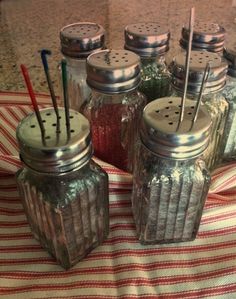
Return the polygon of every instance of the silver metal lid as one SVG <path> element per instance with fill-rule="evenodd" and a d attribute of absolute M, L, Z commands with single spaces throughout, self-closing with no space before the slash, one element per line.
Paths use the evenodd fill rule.
<path fill-rule="evenodd" d="M 225 29 L 219 25 L 215 23 L 211 23 L 200 21 L 196 21 L 194 27 L 193 38 L 193 42 L 192 49 L 196 49 L 205 50 L 212 52 L 219 52 L 223 50 L 224 43 L 225 39 Z M 184 25 L 182 29 L 182 36 L 180 40 L 180 44 L 185 50 L 187 47 L 187 42 L 189 38 L 189 30 L 188 25 Z"/>
<path fill-rule="evenodd" d="M 78 23 L 70 24 L 61 29 L 60 33 L 61 47 L 61 51 L 65 56 L 77 58 L 85 58 L 95 51 L 99 50 L 104 49 L 105 39 L 105 32 L 104 28 L 100 25 L 95 23 L 85 22 Z"/>
<path fill-rule="evenodd" d="M 226 79 L 227 71 L 228 66 L 226 62 L 222 61 L 222 58 L 217 54 L 204 51 L 192 51 L 191 53 L 189 71 L 189 77 L 187 91 L 189 93 L 195 94 L 199 93 L 204 73 L 205 67 L 208 62 L 210 63 L 210 72 L 204 90 L 204 95 L 212 92 L 216 92 L 220 90 L 224 87 Z M 172 74 L 172 80 L 171 82 L 173 87 L 178 90 L 182 91 L 184 86 L 185 72 L 185 61 L 186 53 L 181 53 L 174 58 L 171 66 Z"/>
<path fill-rule="evenodd" d="M 84 116 L 73 110 L 70 110 L 70 139 L 68 135 L 65 122 L 65 115 L 64 108 L 59 108 L 60 122 L 59 132 L 57 134 L 57 129 L 56 116 L 53 108 L 40 109 L 40 113 L 45 127 L 45 137 L 43 142 L 41 133 L 35 113 L 30 114 L 21 121 L 17 128 L 16 136 L 18 140 L 20 151 L 20 155 L 23 162 L 30 168 L 37 171 L 47 173 L 63 173 L 84 166 L 91 157 L 93 152 L 92 148 L 90 132 L 90 126 L 88 121 Z"/>
<path fill-rule="evenodd" d="M 224 41 L 219 41 L 221 42 L 212 45 L 212 44 L 203 43 L 199 44 L 199 43 L 192 42 L 192 50 L 205 51 L 207 51 L 217 53 L 221 53 L 223 49 L 224 45 Z M 188 41 L 182 38 L 181 40 L 180 38 L 180 45 L 182 48 L 187 49 Z"/>
<path fill-rule="evenodd" d="M 124 50 L 104 50 L 90 55 L 87 60 L 87 84 L 92 88 L 100 92 L 113 94 L 117 93 L 126 92 L 130 91 L 136 88 L 139 84 L 141 79 L 140 74 L 140 60 L 139 56 L 132 52 Z"/>
<path fill-rule="evenodd" d="M 153 22 L 148 22 L 146 23 L 138 23 L 127 25 L 124 32 L 125 36 L 125 49 L 132 51 L 143 57 L 149 57 L 153 56 L 162 55 L 169 50 L 169 45 L 170 33 L 168 29 L 157 23 Z"/>
<path fill-rule="evenodd" d="M 195 107 L 192 101 L 186 99 L 185 105 L 184 116 L 183 120 L 178 128 L 180 110 L 181 110 L 181 97 L 165 97 L 153 101 L 144 108 L 140 134 L 141 139 L 145 146 L 156 154 L 168 158 L 183 160 L 199 156 L 206 148 L 209 142 L 211 122 L 210 116 L 204 106 L 200 107 L 197 119 L 193 126 L 192 122 Z"/>

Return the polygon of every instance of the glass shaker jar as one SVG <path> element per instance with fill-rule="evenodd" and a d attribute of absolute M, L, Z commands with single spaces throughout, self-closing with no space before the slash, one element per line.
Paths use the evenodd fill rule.
<path fill-rule="evenodd" d="M 70 132 L 66 131 L 64 109 L 59 108 L 60 122 L 60 130 L 56 130 L 56 116 L 52 108 L 41 109 L 41 116 L 43 120 L 46 134 L 42 137 L 34 112 L 21 121 L 17 129 L 17 138 L 19 143 L 20 153 L 24 166 L 17 174 L 17 182 L 24 207 L 33 235 L 41 244 L 64 268 L 68 269 L 89 253 L 92 249 L 101 244 L 108 234 L 109 228 L 108 201 L 108 176 L 91 158 L 93 152 L 92 148 L 89 123 L 86 118 L 77 112 L 70 110 Z"/>
<path fill-rule="evenodd" d="M 192 50 L 207 51 L 217 53 L 222 55 L 223 54 L 223 50 L 225 39 L 225 29 L 221 26 L 215 23 L 206 22 L 202 21 L 196 21 L 194 25 L 194 29 L 192 43 Z M 182 29 L 180 42 L 180 46 L 184 49 L 186 50 L 187 48 L 188 43 L 189 39 L 189 25 L 184 25 Z"/>
<path fill-rule="evenodd" d="M 85 100 L 89 98 L 91 91 L 86 82 L 86 59 L 90 54 L 105 48 L 105 33 L 104 28 L 100 25 L 95 23 L 83 22 L 68 25 L 62 28 L 60 32 L 61 47 L 61 51 L 65 58 L 67 62 L 68 93 L 69 98 L 70 102 L 70 107 L 78 112 L 82 104 Z"/>
<path fill-rule="evenodd" d="M 169 45 L 170 33 L 168 29 L 164 28 L 159 24 L 154 22 L 149 22 L 145 23 L 139 23 L 127 25 L 125 29 L 125 49 L 132 51 L 139 55 L 141 59 L 141 83 L 139 86 L 139 90 L 145 94 L 148 102 L 149 102 L 155 99 L 169 95 L 170 88 L 170 74 L 167 67 L 165 60 L 165 55 L 169 49 Z"/>
<path fill-rule="evenodd" d="M 142 111 L 145 105 L 145 96 L 137 91 L 137 87 L 140 82 L 140 59 L 136 54 L 129 51 L 121 50 L 104 50 L 90 55 L 87 60 L 87 83 L 94 90 L 89 100 L 85 102 L 81 109 L 82 113 L 89 119 L 91 125 L 93 142 L 95 155 L 99 158 L 121 169 L 125 170 L 132 171 L 134 149 L 134 145 L 137 137 L 137 131 L 138 125 L 141 119 Z"/>
<path fill-rule="evenodd" d="M 228 104 L 222 93 L 222 89 L 224 88 L 227 74 L 227 63 L 222 61 L 221 57 L 218 54 L 205 51 L 192 51 L 190 59 L 189 76 L 187 91 L 187 97 L 194 102 L 198 99 L 202 80 L 206 64 L 210 62 L 210 71 L 207 82 L 205 86 L 202 100 L 202 104 L 207 108 L 212 120 L 212 128 L 210 142 L 207 150 L 205 151 L 204 156 L 208 169 L 213 170 L 217 165 L 221 163 L 226 142 L 226 138 L 224 131 L 227 120 L 228 110 Z M 172 87 L 173 91 L 172 95 L 182 96 L 184 88 L 185 70 L 185 65 L 186 53 L 181 53 L 173 59 L 172 66 Z"/>
<path fill-rule="evenodd" d="M 210 177 L 204 163 L 199 157 L 206 148 L 209 140 L 211 120 L 205 107 L 200 107 L 198 116 L 194 124 L 192 123 L 194 108 L 192 101 L 186 100 L 186 102 L 183 120 L 178 128 L 180 110 L 181 98 L 177 97 L 165 97 L 154 101 L 148 104 L 144 109 L 140 132 L 140 141 L 135 156 L 135 165 L 133 182 L 132 203 L 133 212 L 139 241 L 144 244 L 168 243 L 193 240 L 197 234 L 201 218 L 205 200 L 207 195 L 210 183 Z"/>
<path fill-rule="evenodd" d="M 227 60 L 229 64 L 228 70 L 228 74 L 225 87 L 223 91 L 223 94 L 229 104 L 229 109 L 227 121 L 225 129 L 225 134 L 227 139 L 225 147 L 223 156 L 223 160 L 229 161 L 232 160 L 236 160 L 236 44 L 232 42 L 229 42 L 224 50 L 224 56 Z"/>

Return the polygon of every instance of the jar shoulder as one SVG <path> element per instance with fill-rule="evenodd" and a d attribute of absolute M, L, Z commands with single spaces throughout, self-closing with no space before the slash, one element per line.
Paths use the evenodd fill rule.
<path fill-rule="evenodd" d="M 112 104 L 120 107 L 124 106 L 145 106 L 146 102 L 146 98 L 144 94 L 137 90 L 127 93 L 118 94 L 112 95 L 108 94 L 104 94 L 93 92 L 88 99 L 83 105 L 81 108 L 81 112 L 82 112 L 89 109 L 96 108 L 98 109 L 104 106 L 110 105 Z"/>
<path fill-rule="evenodd" d="M 80 192 L 88 192 L 89 189 L 93 190 L 97 189 L 101 185 L 103 186 L 108 184 L 108 176 L 106 172 L 98 165 L 94 161 L 90 161 L 89 165 L 86 166 L 86 169 L 80 169 L 73 171 L 67 173 L 62 175 L 46 175 L 41 173 L 37 173 L 28 169 L 29 168 L 23 168 L 18 172 L 16 176 L 19 187 L 28 185 L 31 188 L 35 188 L 36 190 L 44 195 L 44 199 L 49 202 L 56 205 L 63 205 L 67 202 L 69 202 L 76 198 Z"/>
<path fill-rule="evenodd" d="M 195 180 L 200 181 L 210 181 L 210 174 L 206 166 L 204 161 L 200 158 L 194 160 L 186 161 L 178 161 L 170 159 L 164 159 L 157 156 L 151 153 L 145 149 L 141 150 L 138 149 L 138 151 L 141 155 L 136 162 L 137 166 L 135 172 L 135 176 L 142 178 L 140 179 L 149 183 L 159 181 L 165 182 L 165 181 L 169 183 L 170 179 L 173 182 L 178 182 L 182 180 L 191 182 Z"/>

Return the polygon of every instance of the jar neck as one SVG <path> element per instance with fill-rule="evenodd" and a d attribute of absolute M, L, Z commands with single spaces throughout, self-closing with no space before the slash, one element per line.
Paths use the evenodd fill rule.
<path fill-rule="evenodd" d="M 64 56 L 65 59 L 67 63 L 68 68 L 69 67 L 79 67 L 85 69 L 86 69 L 86 58 L 77 58 L 66 56 Z"/>
<path fill-rule="evenodd" d="M 143 65 L 154 64 L 160 65 L 164 65 L 166 61 L 165 60 L 165 56 L 163 55 L 159 56 L 153 57 L 140 57 L 141 61 L 142 66 Z"/>
<path fill-rule="evenodd" d="M 217 99 L 221 94 L 222 93 L 218 91 L 218 92 L 211 93 L 205 94 L 204 94 L 202 98 L 202 102 L 204 102 L 210 99 Z M 176 90 L 174 86 L 172 86 L 172 96 L 175 96 L 182 97 L 183 93 L 184 92 L 177 89 Z M 199 93 L 195 94 L 187 93 L 187 98 L 191 100 L 197 101 L 198 99 Z"/>
<path fill-rule="evenodd" d="M 80 167 L 76 167 L 70 170 L 70 171 L 58 173 L 59 172 L 53 172 L 47 173 L 49 172 L 44 172 L 38 171 L 29 167 L 28 165 L 24 164 L 24 168 L 26 168 L 32 175 L 46 177 L 61 177 L 66 176 L 71 178 L 76 177 L 78 177 L 78 175 L 81 175 L 81 178 L 87 172 L 90 167 L 90 163 L 91 159 L 89 159 Z"/>
<path fill-rule="evenodd" d="M 229 75 L 231 74 L 227 74 L 227 78 L 226 83 L 228 79 L 229 80 L 232 82 L 236 82 L 236 74 L 235 76 Z"/>
<path fill-rule="evenodd" d="M 92 92 L 92 98 L 99 101 L 101 98 L 103 103 L 112 104 L 124 103 L 129 99 L 137 98 L 138 94 L 138 92 L 135 88 L 135 90 L 130 91 L 117 94 L 107 94 L 94 90 Z"/>
<path fill-rule="evenodd" d="M 162 156 L 157 155 L 153 153 L 156 157 L 156 161 L 158 161 L 159 167 L 168 168 L 166 167 L 171 168 L 180 167 L 187 168 L 195 164 L 198 159 L 199 159 L 200 155 L 194 157 L 190 157 L 183 160 L 173 159 L 175 158 L 169 158 Z"/>
<path fill-rule="evenodd" d="M 150 149 L 141 141 L 141 144 L 143 148 L 147 151 L 149 157 L 149 154 L 152 158 L 154 156 L 156 161 L 164 167 L 175 167 L 183 165 L 181 166 L 186 166 L 186 167 L 194 164 L 196 160 L 198 160 L 204 151 L 192 157 L 191 156 L 183 159 L 178 159 L 171 157 L 166 157 L 156 153 Z"/>

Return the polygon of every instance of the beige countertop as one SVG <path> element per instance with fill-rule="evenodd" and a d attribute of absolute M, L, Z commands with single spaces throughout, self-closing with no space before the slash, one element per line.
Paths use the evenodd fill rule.
<path fill-rule="evenodd" d="M 0 0 L 0 91 L 24 91 L 25 89 L 19 66 L 22 63 L 26 64 L 29 70 L 33 85 L 36 92 L 48 92 L 47 86 L 38 51 L 43 48 L 51 49 L 53 54 L 49 61 L 51 72 L 56 89 L 58 89 L 59 81 L 57 66 L 61 58 L 60 50 L 59 33 L 61 27 L 68 24 L 81 21 L 87 21 L 96 22 L 104 26 L 107 33 L 106 42 L 108 48 L 118 49 L 123 48 L 124 41 L 123 34 L 124 27 L 128 24 L 135 22 L 155 21 L 169 27 L 171 34 L 171 41 L 170 50 L 168 54 L 170 58 L 180 49 L 178 43 L 180 36 L 182 25 L 188 21 L 189 15 L 189 9 L 194 6 L 196 14 L 196 20 L 199 19 L 212 22 L 217 22 L 225 28 L 227 32 L 227 39 L 236 40 L 236 0 L 226 0 L 148 0 L 41 0 Z"/>

